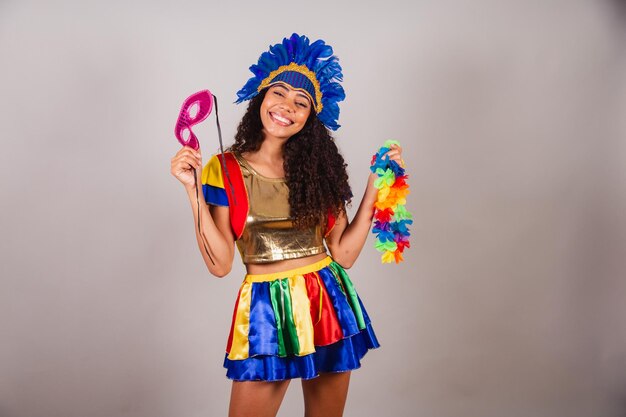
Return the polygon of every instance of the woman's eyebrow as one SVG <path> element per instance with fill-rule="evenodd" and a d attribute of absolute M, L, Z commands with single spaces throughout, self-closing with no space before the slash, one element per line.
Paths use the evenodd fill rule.
<path fill-rule="evenodd" d="M 289 90 L 285 85 L 281 84 L 275 84 L 274 87 L 279 87 L 288 92 Z"/>
<path fill-rule="evenodd" d="M 307 103 L 311 104 L 310 103 L 310 100 L 308 96 L 306 94 L 302 93 L 297 90 L 288 88 L 288 87 L 282 84 L 275 84 L 274 87 L 279 87 L 285 91 L 286 92 L 290 92 L 288 91 L 293 90 L 297 91 L 297 96 L 302 98 L 306 99 Z"/>
<path fill-rule="evenodd" d="M 309 102 L 309 98 L 306 94 L 300 93 L 298 93 L 297 96 L 301 98 L 304 98 L 307 102 L 307 103 Z"/>

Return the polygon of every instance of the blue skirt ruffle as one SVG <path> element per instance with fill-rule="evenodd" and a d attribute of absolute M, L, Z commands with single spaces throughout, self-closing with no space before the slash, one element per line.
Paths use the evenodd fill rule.
<path fill-rule="evenodd" d="M 232 380 L 243 381 L 276 381 L 296 378 L 309 379 L 314 378 L 325 372 L 344 372 L 357 369 L 361 366 L 360 361 L 369 350 L 380 346 L 371 325 L 369 323 L 366 328 L 354 335 L 327 346 L 317 346 L 314 353 L 304 356 L 298 356 L 292 355 L 285 357 L 269 355 L 258 355 L 242 360 L 230 360 L 226 357 L 224 361 L 224 366 L 227 370 L 227 377 Z"/>

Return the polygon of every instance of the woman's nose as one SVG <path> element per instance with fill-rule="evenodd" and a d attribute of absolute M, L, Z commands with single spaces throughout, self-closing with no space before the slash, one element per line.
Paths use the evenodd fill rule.
<path fill-rule="evenodd" d="M 295 110 L 295 103 L 294 101 L 287 98 L 281 103 L 283 108 L 288 111 L 290 112 L 294 112 Z"/>

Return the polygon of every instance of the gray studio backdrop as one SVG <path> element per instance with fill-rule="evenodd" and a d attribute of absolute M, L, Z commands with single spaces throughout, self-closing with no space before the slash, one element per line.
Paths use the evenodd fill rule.
<path fill-rule="evenodd" d="M 404 144 L 412 191 L 407 205 L 416 217 L 406 263 L 381 266 L 371 238 L 351 274 L 372 318 L 383 348 L 368 354 L 353 378 L 345 416 L 520 417 L 620 417 L 626 415 L 625 237 L 626 179 L 625 119 L 626 91 L 625 7 L 619 1 L 321 1 L 296 3 L 203 1 L 99 2 L 0 1 L 0 185 L 1 189 L 0 330 L 0 417 L 197 417 L 226 415 L 230 386 L 221 367 L 232 308 L 244 270 L 239 262 L 225 280 L 209 276 L 196 246 L 191 211 L 181 185 L 169 174 L 170 159 L 179 148 L 172 129 L 183 98 L 207 87 L 219 97 L 222 127 L 229 144 L 245 106 L 234 106 L 235 93 L 250 76 L 248 68 L 267 47 L 294 32 L 329 41 L 342 61 L 347 93 L 336 138 L 349 166 L 355 196 L 362 196 L 371 154 L 388 138 Z M 205 163 L 218 146 L 213 116 L 198 128 Z M 292 384 L 279 416 L 301 416 L 303 408 L 298 381 Z"/>

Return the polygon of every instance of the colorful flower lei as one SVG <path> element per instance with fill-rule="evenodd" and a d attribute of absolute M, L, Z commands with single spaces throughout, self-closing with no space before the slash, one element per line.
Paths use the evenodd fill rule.
<path fill-rule="evenodd" d="M 406 197 L 409 193 L 409 186 L 406 181 L 407 177 L 404 168 L 384 154 L 391 150 L 393 144 L 399 145 L 399 141 L 387 140 L 377 153 L 372 157 L 370 170 L 378 176 L 373 185 L 378 189 L 377 201 L 375 203 L 374 225 L 372 232 L 376 235 L 375 248 L 382 253 L 381 259 L 382 263 L 399 262 L 403 261 L 403 250 L 410 246 L 409 238 L 410 234 L 408 227 L 413 222 L 411 213 L 405 208 Z"/>

